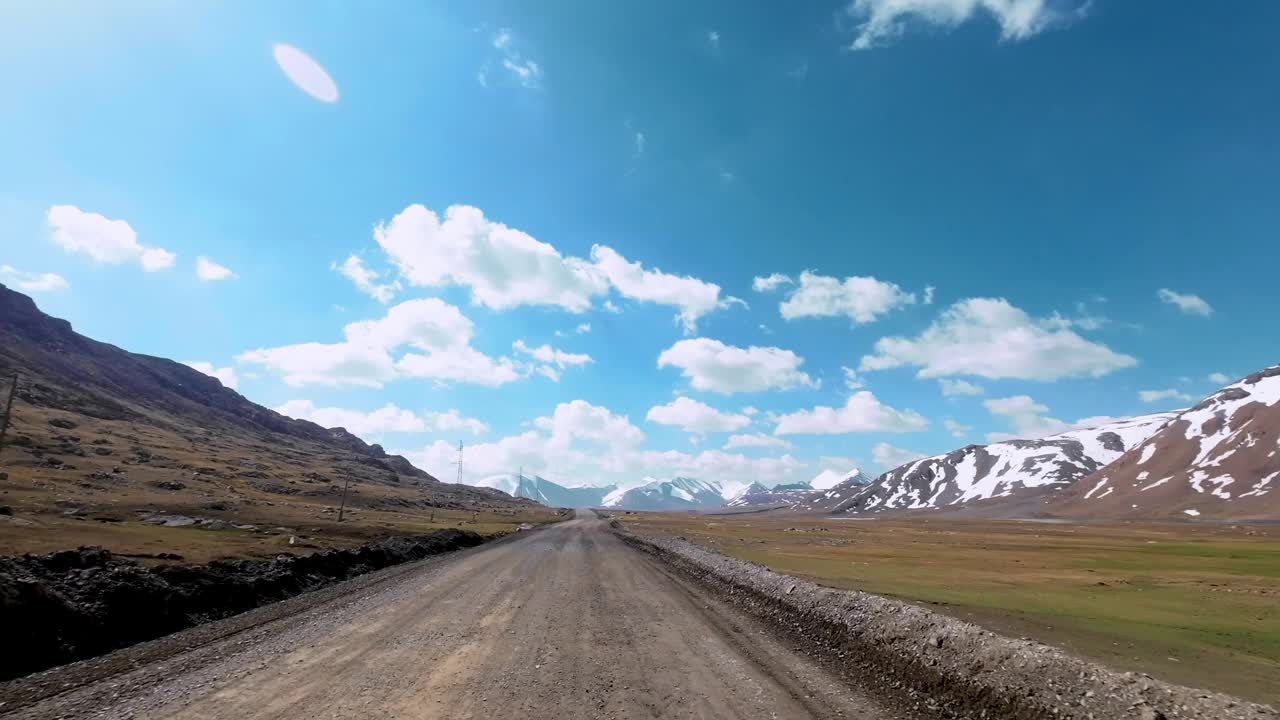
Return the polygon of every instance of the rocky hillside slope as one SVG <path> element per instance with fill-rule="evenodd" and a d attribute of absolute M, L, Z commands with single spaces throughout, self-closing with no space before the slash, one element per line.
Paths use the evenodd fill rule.
<path fill-rule="evenodd" d="M 628 489 L 617 489 L 607 495 L 602 502 L 603 507 L 634 510 L 663 511 L 678 511 L 711 509 L 723 507 L 726 501 L 723 495 L 723 488 L 716 482 L 684 477 L 678 477 L 667 481 L 656 480 L 640 486 Z"/>
<path fill-rule="evenodd" d="M 20 375 L 4 462 L 7 482 L 38 502 L 62 502 L 66 512 L 83 505 L 144 502 L 151 507 L 204 504 L 218 508 L 297 497 L 336 498 L 348 478 L 361 494 L 360 487 L 394 488 L 385 501 L 463 509 L 527 507 L 531 504 L 494 490 L 438 483 L 431 475 L 340 428 L 327 429 L 307 421 L 291 419 L 252 402 L 208 376 L 176 361 L 133 353 L 77 334 L 68 322 L 42 313 L 31 299 L 0 284 L 0 379 Z"/>
<path fill-rule="evenodd" d="M 858 468 L 854 468 L 844 475 L 844 479 L 823 489 L 816 489 L 791 507 L 795 510 L 803 512 L 820 513 L 835 512 L 844 506 L 845 502 L 872 483 L 873 479 Z M 816 488 L 818 481 L 824 478 L 825 473 L 810 483 Z"/>
<path fill-rule="evenodd" d="M 1171 420 L 1164 428 L 1053 499 L 1045 511 L 1069 517 L 1160 517 L 1234 519 L 1280 519 L 1280 365 L 1264 369 L 1222 389 Z"/>

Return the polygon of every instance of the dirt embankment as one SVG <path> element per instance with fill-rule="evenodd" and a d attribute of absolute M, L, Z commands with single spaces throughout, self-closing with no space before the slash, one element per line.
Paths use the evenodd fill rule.
<path fill-rule="evenodd" d="M 23 651 L 0 653 L 0 681 L 93 656 L 247 610 L 375 570 L 445 552 L 478 545 L 486 538 L 469 530 L 447 529 L 421 536 L 383 538 L 353 549 L 323 551 L 296 557 L 280 557 L 270 561 L 226 560 L 197 566 L 165 565 L 149 568 L 99 548 L 89 547 L 47 554 L 0 557 L 0 635 L 7 647 Z"/>
<path fill-rule="evenodd" d="M 644 537 L 628 532 L 615 524 L 615 532 L 628 544 L 657 556 L 736 605 L 819 646 L 854 681 L 887 683 L 886 691 L 905 693 L 943 718 L 1017 718 L 1021 720 L 1092 720 L 1096 718 L 1254 720 L 1280 717 L 1273 709 L 1227 696 L 1168 684 L 1142 674 L 1117 672 L 1032 641 L 1007 638 L 914 605 L 874 595 L 826 588 L 713 552 L 683 540 Z"/>

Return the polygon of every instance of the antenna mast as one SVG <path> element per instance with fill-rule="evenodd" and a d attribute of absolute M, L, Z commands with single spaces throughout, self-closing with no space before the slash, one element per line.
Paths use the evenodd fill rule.
<path fill-rule="evenodd" d="M 458 449 L 457 470 L 457 475 L 456 484 L 462 484 L 463 472 L 463 454 L 464 446 L 462 441 L 459 441 Z"/>

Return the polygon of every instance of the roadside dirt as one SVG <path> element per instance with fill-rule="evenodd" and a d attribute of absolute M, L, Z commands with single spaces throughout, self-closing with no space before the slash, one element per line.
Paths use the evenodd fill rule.
<path fill-rule="evenodd" d="M 248 718 L 490 718 L 854 718 L 881 720 L 917 718 L 851 688 L 760 623 L 682 579 L 659 560 L 628 547 L 593 516 L 580 518 L 443 559 L 425 561 L 382 582 L 361 584 L 307 610 L 199 644 L 179 653 L 137 658 L 133 669 L 14 709 L 4 717 L 187 718 L 244 720 Z M 75 665 L 49 672 L 44 687 L 56 687 L 60 672 L 74 685 Z"/>

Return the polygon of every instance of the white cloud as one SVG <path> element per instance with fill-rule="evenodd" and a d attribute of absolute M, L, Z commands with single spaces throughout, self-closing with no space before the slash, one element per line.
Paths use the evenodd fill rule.
<path fill-rule="evenodd" d="M 592 362 L 592 358 L 586 354 L 577 354 L 565 352 L 545 344 L 538 347 L 530 347 L 521 340 L 516 340 L 513 344 L 513 349 L 517 352 L 528 355 L 541 362 L 553 364 L 562 369 L 568 366 L 578 366 Z"/>
<path fill-rule="evenodd" d="M 939 381 L 943 396 L 980 395 L 984 393 L 984 388 L 964 380 L 941 378 Z"/>
<path fill-rule="evenodd" d="M 425 287 L 459 285 L 470 289 L 473 303 L 496 309 L 506 309 L 521 305 L 554 305 L 571 312 L 583 312 L 591 306 L 591 297 L 607 291 L 607 282 L 586 260 L 562 257 L 555 248 L 520 231 L 486 219 L 480 209 L 456 204 L 448 208 L 443 219 L 421 204 L 409 206 L 387 223 L 379 224 L 374 231 L 375 239 L 410 285 Z"/>
<path fill-rule="evenodd" d="M 926 286 L 924 289 L 922 303 L 925 305 L 929 305 L 933 304 L 936 290 L 935 286 Z"/>
<path fill-rule="evenodd" d="M 1102 344 L 1089 341 L 1072 331 L 1032 317 L 1003 299 L 973 298 L 958 302 L 943 312 L 939 319 L 916 338 L 888 337 L 875 342 L 875 355 L 864 356 L 859 364 L 862 371 L 882 370 L 906 365 L 919 366 L 918 377 L 931 378 L 959 375 L 974 375 L 991 379 L 1007 378 L 1046 381 L 1067 377 L 1097 377 L 1137 364 L 1136 358 L 1114 352 Z"/>
<path fill-rule="evenodd" d="M 276 44 L 273 48 L 273 55 L 280 69 L 293 84 L 312 98 L 327 103 L 335 103 L 339 98 L 339 93 L 335 82 L 321 65 L 301 50 L 285 44 Z"/>
<path fill-rule="evenodd" d="M 715 30 L 711 30 L 706 33 L 706 40 L 713 50 L 720 50 L 721 34 Z"/>
<path fill-rule="evenodd" d="M 391 432 L 406 433 L 420 433 L 429 430 L 425 419 L 408 410 L 400 408 L 390 403 L 374 411 L 366 412 L 334 407 L 318 407 L 310 400 L 291 400 L 272 409 L 285 416 L 311 421 L 326 428 L 340 427 L 363 438 Z"/>
<path fill-rule="evenodd" d="M 610 300 L 606 300 L 602 305 L 602 309 L 609 313 L 613 314 L 617 314 L 621 312 L 621 309 L 617 306 Z"/>
<path fill-rule="evenodd" d="M 824 317 L 847 316 L 855 325 L 868 323 L 897 308 L 916 303 L 915 293 L 905 292 L 896 284 L 879 280 L 873 277 L 848 277 L 842 280 L 805 271 L 800 276 L 798 286 L 780 306 L 781 316 L 787 320 L 805 317 Z"/>
<path fill-rule="evenodd" d="M 488 431 L 488 425 L 479 420 L 462 416 L 457 410 L 451 409 L 445 412 L 430 412 L 419 415 L 390 403 L 376 410 L 368 412 L 334 407 L 318 407 L 310 400 L 291 400 L 273 409 L 277 412 L 293 418 L 308 420 L 327 428 L 342 427 L 354 434 L 366 438 L 385 433 L 409 433 L 466 431 L 476 436 Z"/>
<path fill-rule="evenodd" d="M 808 386 L 815 384 L 810 376 L 798 369 L 804 360 L 793 352 L 775 347 L 756 347 L 740 348 L 707 338 L 680 340 L 658 357 L 658 367 L 673 366 L 679 368 L 695 390 L 710 391 L 726 394 Z"/>
<path fill-rule="evenodd" d="M 1184 313 L 1206 317 L 1210 316 L 1213 311 L 1211 305 L 1197 295 L 1191 294 L 1182 294 L 1166 288 L 1159 289 L 1157 295 L 1161 302 L 1175 306 Z"/>
<path fill-rule="evenodd" d="M 742 408 L 741 413 L 749 417 L 753 417 L 759 413 L 758 409 L 752 406 L 747 406 Z"/>
<path fill-rule="evenodd" d="M 591 328 L 590 323 L 581 323 L 575 327 L 575 332 L 578 334 L 585 334 L 590 332 Z"/>
<path fill-rule="evenodd" d="M 1207 378 L 1210 382 L 1221 386 L 1229 384 L 1232 382 L 1233 378 L 1223 373 L 1217 372 L 1213 372 L 1208 375 Z"/>
<path fill-rule="evenodd" d="M 533 423 L 535 427 L 547 432 L 553 445 L 565 444 L 574 439 L 585 439 L 616 450 L 633 447 L 644 440 L 645 434 L 630 422 L 627 416 L 615 414 L 606 407 L 593 405 L 583 399 L 558 404 L 551 416 L 538 418 Z"/>
<path fill-rule="evenodd" d="M 791 284 L 794 282 L 789 276 L 779 273 L 774 273 L 767 276 L 757 276 L 753 278 L 752 287 L 755 292 L 771 292 L 776 290 L 784 284 Z"/>
<path fill-rule="evenodd" d="M 357 289 L 383 304 L 389 303 L 400 288 L 399 282 L 379 283 L 380 273 L 366 268 L 360 258 L 355 255 L 351 255 L 340 265 L 334 264 L 330 267 L 351 280 Z"/>
<path fill-rule="evenodd" d="M 83 211 L 73 205 L 59 205 L 48 208 L 47 219 L 53 242 L 69 252 L 86 254 L 97 263 L 114 265 L 137 260 L 145 271 L 152 272 L 172 267 L 176 259 L 176 255 L 164 249 L 145 246 L 137 243 L 137 234 L 125 220 L 110 220 L 101 214 Z"/>
<path fill-rule="evenodd" d="M 758 433 L 752 434 L 736 434 L 729 437 L 724 446 L 725 450 L 741 447 L 773 447 L 786 449 L 792 447 L 792 443 L 775 436 Z"/>
<path fill-rule="evenodd" d="M 905 33 L 911 24 L 929 25 L 952 29 L 980 14 L 986 14 L 1000 26 L 1002 40 L 1014 41 L 1027 39 L 1050 28 L 1067 24 L 1083 16 L 1089 4 L 1088 0 L 1083 0 L 1071 7 L 1065 7 L 1069 3 L 1050 0 L 853 0 L 846 10 L 858 23 L 856 36 L 850 49 L 864 50 L 889 44 Z"/>
<path fill-rule="evenodd" d="M 636 157 L 642 156 L 644 154 L 646 147 L 646 137 L 644 133 L 637 130 L 634 134 L 634 153 Z"/>
<path fill-rule="evenodd" d="M 596 245 L 591 248 L 591 257 L 595 267 L 621 295 L 631 299 L 671 306 L 678 308 L 677 318 L 687 332 L 693 332 L 700 317 L 718 308 L 725 307 L 736 299 L 732 298 L 720 299 L 720 286 L 691 277 L 671 275 L 656 269 L 647 271 L 639 262 L 629 262 L 617 252 L 606 246 Z"/>
<path fill-rule="evenodd" d="M 314 342 L 248 351 L 237 357 L 237 362 L 262 365 L 282 374 L 286 383 L 295 386 L 310 384 L 379 386 L 398 377 L 422 378 L 443 382 L 455 382 L 495 386 L 516 380 L 521 376 L 510 358 L 492 358 L 470 347 L 475 326 L 457 308 L 435 298 L 407 300 L 390 308 L 382 318 L 351 323 L 344 327 L 345 342 L 327 344 Z M 394 360 L 390 352 L 406 345 L 418 350 Z"/>
<path fill-rule="evenodd" d="M 674 450 L 644 450 L 639 447 L 645 435 L 624 417 L 581 400 L 559 404 L 552 415 L 534 419 L 532 430 L 492 442 L 468 445 L 465 452 L 464 481 L 523 468 L 526 473 L 536 473 L 553 480 L 573 485 L 621 483 L 632 487 L 647 476 L 667 478 L 682 475 L 729 483 L 739 483 L 746 478 L 772 483 L 796 480 L 809 466 L 791 456 L 754 458 L 719 450 L 705 450 L 695 454 Z M 456 444 L 440 440 L 419 451 L 396 450 L 417 465 L 441 477 L 451 477 L 457 457 Z"/>
<path fill-rule="evenodd" d="M 144 248 L 140 256 L 140 263 L 144 271 L 149 272 L 154 272 L 171 268 L 173 267 L 176 261 L 176 254 L 161 248 Z"/>
<path fill-rule="evenodd" d="M 191 361 L 182 363 L 196 370 L 201 373 L 217 379 L 226 387 L 235 390 L 238 386 L 238 378 L 235 369 L 231 367 L 216 368 L 212 363 L 200 361 Z"/>
<path fill-rule="evenodd" d="M 593 297 L 606 294 L 611 287 L 626 298 L 677 307 L 680 322 L 691 332 L 701 316 L 736 301 L 732 298 L 720 298 L 720 286 L 690 277 L 672 275 L 631 262 L 609 247 L 596 245 L 591 248 L 591 260 L 563 256 L 552 246 L 517 230 L 487 219 L 478 208 L 460 205 L 449 206 L 443 219 L 422 205 L 414 204 L 374 230 L 375 239 L 410 285 L 428 287 L 455 285 L 470 288 L 473 303 L 501 310 L 523 305 L 550 305 L 578 314 L 591 308 Z M 603 307 L 611 313 L 619 310 L 608 300 Z"/>
<path fill-rule="evenodd" d="M 950 418 L 946 418 L 943 422 L 944 427 L 953 437 L 960 438 L 964 437 L 973 430 L 972 426 L 962 424 Z"/>
<path fill-rule="evenodd" d="M 218 281 L 226 279 L 236 279 L 238 276 L 228 268 L 213 261 L 204 256 L 198 256 L 196 264 L 196 273 L 199 280 L 203 282 Z"/>
<path fill-rule="evenodd" d="M 32 273 L 20 271 L 10 265 L 0 265 L 0 282 L 10 285 L 24 292 L 36 293 L 54 291 L 68 288 L 69 284 L 62 276 L 52 273 Z"/>
<path fill-rule="evenodd" d="M 1164 389 L 1162 390 L 1141 390 L 1138 394 L 1142 402 L 1147 403 L 1152 403 L 1164 400 L 1178 400 L 1184 402 L 1190 402 L 1195 399 L 1190 395 L 1174 389 Z"/>
<path fill-rule="evenodd" d="M 999 442 L 1012 439 L 1036 439 L 1054 435 L 1069 431 L 1094 427 L 1116 421 L 1120 418 L 1105 416 L 1092 416 L 1070 423 L 1045 415 L 1050 409 L 1026 395 L 990 399 L 983 402 L 990 414 L 1006 419 L 1013 429 L 1013 433 L 999 432 L 988 433 L 986 437 L 989 442 Z"/>
<path fill-rule="evenodd" d="M 822 406 L 782 415 L 777 420 L 774 435 L 801 434 L 840 434 L 860 432 L 888 432 L 895 433 L 922 431 L 929 425 L 925 418 L 912 410 L 899 410 L 883 404 L 870 391 L 860 391 L 851 395 L 841 409 Z"/>
<path fill-rule="evenodd" d="M 743 414 L 733 414 L 720 411 L 705 404 L 687 397 L 678 397 L 665 405 L 652 407 L 645 416 L 647 421 L 659 424 L 679 427 L 690 433 L 701 434 L 737 431 L 751 424 L 750 418 Z"/>
<path fill-rule="evenodd" d="M 881 441 L 872 448 L 872 456 L 875 463 L 886 470 L 890 470 L 909 462 L 925 457 L 925 455 L 916 451 L 897 447 Z"/>
<path fill-rule="evenodd" d="M 554 382 L 559 382 L 563 370 L 572 366 L 580 366 L 592 362 L 592 358 L 586 354 L 577 354 L 565 352 L 545 344 L 538 347 L 530 347 L 521 340 L 516 340 L 512 346 L 516 352 L 530 356 L 535 360 L 544 364 L 537 367 L 534 371 L 550 379 Z"/>
<path fill-rule="evenodd" d="M 516 82 L 527 89 L 536 89 L 540 87 L 543 73 L 540 65 L 535 61 L 524 56 L 515 46 L 515 42 L 512 32 L 508 29 L 501 29 L 492 37 L 492 45 L 501 55 L 500 63 L 503 68 L 508 71 Z M 482 85 L 487 85 L 487 74 L 483 69 L 479 77 Z"/>
<path fill-rule="evenodd" d="M 464 430 L 476 435 L 483 434 L 489 430 L 489 426 L 480 420 L 463 416 L 455 409 L 451 409 L 445 412 L 425 413 L 424 419 L 429 427 L 437 431 L 446 432 L 457 430 Z"/>
<path fill-rule="evenodd" d="M 845 387 L 850 390 L 857 390 L 864 387 L 864 383 L 857 373 L 854 369 L 843 365 L 841 369 L 843 374 Z"/>

